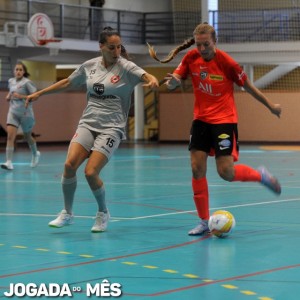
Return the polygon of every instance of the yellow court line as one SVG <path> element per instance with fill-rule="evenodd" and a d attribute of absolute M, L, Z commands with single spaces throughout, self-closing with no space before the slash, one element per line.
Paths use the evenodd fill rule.
<path fill-rule="evenodd" d="M 122 262 L 122 264 L 133 265 L 137 265 L 137 263 L 133 262 Z"/>
<path fill-rule="evenodd" d="M 81 256 L 79 257 L 89 258 L 93 258 L 94 256 L 86 254 L 82 254 L 78 256 Z"/>
<path fill-rule="evenodd" d="M 163 272 L 170 273 L 180 273 L 178 271 L 170 269 L 166 269 L 164 270 L 163 271 Z"/>
<path fill-rule="evenodd" d="M 199 276 L 192 274 L 183 274 L 184 277 L 191 278 L 199 278 Z"/>
<path fill-rule="evenodd" d="M 239 288 L 233 285 L 222 285 L 222 287 L 229 289 L 237 289 Z"/>
<path fill-rule="evenodd" d="M 253 291 L 245 290 L 240 290 L 240 293 L 251 296 L 256 295 L 257 295 L 257 293 Z M 197 275 L 193 274 L 182 274 L 182 276 L 193 279 L 201 278 Z M 172 274 L 176 274 L 180 273 L 176 270 L 170 269 L 164 269 L 161 271 Z M 220 285 L 223 287 L 229 289 L 239 289 L 238 287 L 233 285 L 227 284 L 224 285 Z M 158 266 L 148 265 L 144 265 L 141 267 L 149 269 L 159 269 L 159 267 Z M 28 247 L 27 246 L 19 245 L 10 246 L 13 248 L 24 249 L 28 249 Z M 50 251 L 52 250 L 45 248 L 36 248 L 35 251 L 51 252 Z M 263 296 L 262 296 L 257 298 L 257 299 L 262 300 L 273 300 L 275 299 L 269 297 Z M 93 255 L 85 254 L 81 254 L 77 256 L 87 258 L 91 258 L 95 257 Z M 72 252 L 62 251 L 56 251 L 57 254 L 63 254 L 68 255 L 72 254 Z M 125 261 L 126 262 L 121 262 L 122 264 L 129 265 L 138 265 L 138 263 Z M 209 279 L 204 279 L 201 281 L 206 282 L 212 282 L 215 280 Z M 118 261 L 115 259 L 113 259 L 109 261 Z M 0 246 L 5 246 L 5 244 L 0 244 Z"/>
<path fill-rule="evenodd" d="M 244 290 L 245 291 L 239 291 L 243 294 L 248 295 L 254 295 L 258 294 L 252 291 Z"/>
<path fill-rule="evenodd" d="M 155 266 L 147 265 L 143 265 L 144 268 L 152 269 L 156 269 L 159 267 Z"/>

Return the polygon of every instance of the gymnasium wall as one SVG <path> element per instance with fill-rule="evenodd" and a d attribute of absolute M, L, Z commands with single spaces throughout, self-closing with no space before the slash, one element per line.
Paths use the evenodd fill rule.
<path fill-rule="evenodd" d="M 41 97 L 37 101 L 33 103 L 36 120 L 36 124 L 33 130 L 34 134 L 39 134 L 38 141 L 41 142 L 65 142 L 71 139 L 76 129 L 79 119 L 86 104 L 86 100 L 85 93 L 77 92 L 69 92 L 57 94 L 45 95 Z M 4 99 L 7 92 L 0 91 L 1 106 L 0 115 L 0 123 L 4 128 L 6 124 L 6 118 L 9 105 Z"/>
<path fill-rule="evenodd" d="M 239 120 L 239 140 L 242 142 L 282 142 L 291 143 L 300 142 L 300 123 L 299 119 L 300 111 L 299 92 L 264 92 L 273 103 L 280 103 L 283 110 L 282 115 L 280 119 L 269 112 L 269 110 L 245 92 L 236 92 L 235 97 L 238 110 Z M 188 141 L 190 128 L 193 117 L 193 93 L 161 93 L 159 103 L 159 141 Z"/>
<path fill-rule="evenodd" d="M 282 115 L 280 119 L 273 115 L 262 105 L 245 92 L 236 92 L 235 96 L 239 115 L 239 140 L 242 142 L 289 142 L 291 143 L 300 142 L 300 124 L 299 117 L 300 113 L 299 92 L 264 92 L 274 103 L 281 103 L 283 110 Z M 62 142 L 69 141 L 72 137 L 77 126 L 79 119 L 86 104 L 85 93 L 77 92 L 64 93 L 47 95 L 42 96 L 38 101 L 33 104 L 37 122 L 33 132 L 42 135 L 37 139 L 41 142 Z M 161 92 L 159 102 L 159 140 L 166 142 L 175 142 L 188 141 L 189 137 L 189 131 L 192 119 L 193 103 L 193 93 L 179 93 Z M 6 92 L 0 91 L 1 104 L 0 117 L 0 124 L 5 127 L 8 108 L 8 104 L 4 99 Z"/>

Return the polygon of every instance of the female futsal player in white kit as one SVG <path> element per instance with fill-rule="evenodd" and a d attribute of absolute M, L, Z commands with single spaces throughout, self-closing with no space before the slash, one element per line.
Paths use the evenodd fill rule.
<path fill-rule="evenodd" d="M 25 64 L 20 61 L 16 63 L 14 70 L 14 77 L 9 79 L 8 83 L 9 91 L 5 99 L 9 102 L 9 110 L 8 110 L 6 126 L 7 130 L 6 158 L 6 162 L 0 165 L 2 169 L 10 170 L 14 169 L 12 161 L 13 161 L 14 147 L 19 127 L 21 127 L 23 132 L 24 138 L 27 142 L 32 154 L 31 167 L 33 168 L 38 165 L 40 157 L 40 153 L 37 148 L 37 144 L 32 135 L 32 129 L 35 124 L 35 119 L 32 104 L 25 109 L 24 102 L 27 95 L 36 92 L 37 89 L 32 81 L 28 79 L 29 75 Z"/>
<path fill-rule="evenodd" d="M 64 208 L 60 213 L 57 218 L 50 222 L 48 226 L 59 228 L 73 223 L 73 215 L 72 208 L 77 183 L 76 172 L 80 165 L 87 159 L 85 170 L 85 176 L 91 190 L 98 204 L 98 209 L 95 222 L 90 231 L 95 232 L 101 232 L 106 230 L 110 215 L 106 205 L 104 184 L 99 175 L 101 171 L 119 145 L 120 141 L 126 138 L 125 131 L 131 100 L 131 96 L 134 88 L 138 83 L 145 82 L 144 86 L 151 88 L 157 88 L 159 84 L 156 78 L 132 62 L 128 60 L 126 51 L 122 44 L 120 34 L 108 26 L 100 33 L 99 44 L 102 56 L 87 61 L 75 70 L 69 77 L 27 97 L 26 105 L 36 100 L 39 96 L 64 90 L 70 87 L 77 87 L 86 84 L 87 105 L 80 120 L 75 134 L 70 143 L 62 177 L 62 187 L 64 199 Z"/>

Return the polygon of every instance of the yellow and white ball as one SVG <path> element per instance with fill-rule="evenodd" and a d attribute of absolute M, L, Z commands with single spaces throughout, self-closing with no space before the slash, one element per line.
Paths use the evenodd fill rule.
<path fill-rule="evenodd" d="M 236 223 L 234 216 L 229 212 L 224 210 L 219 210 L 217 211 L 216 211 L 210 216 L 208 224 L 209 229 L 212 234 L 216 236 L 221 238 L 226 237 L 230 234 L 235 227 Z"/>

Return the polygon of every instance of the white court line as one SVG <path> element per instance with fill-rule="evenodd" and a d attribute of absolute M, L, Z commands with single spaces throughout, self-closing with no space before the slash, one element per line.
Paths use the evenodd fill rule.
<path fill-rule="evenodd" d="M 142 184 L 145 186 L 191 186 L 190 182 L 168 183 L 160 183 L 156 181 L 152 181 L 154 182 L 143 182 Z M 142 182 L 135 182 L 131 181 L 129 182 L 112 182 L 106 183 L 106 186 L 140 186 Z M 32 183 L 32 181 L 30 180 L 5 180 L 1 181 L 0 179 L 0 184 L 1 182 L 10 183 L 22 183 L 20 184 L 27 183 Z M 61 181 L 57 181 L 38 181 L 38 184 L 50 184 L 61 185 Z M 228 186 L 228 182 L 223 184 L 209 184 L 209 187 L 223 187 Z M 78 179 L 77 184 L 82 185 L 87 185 L 87 182 L 83 180 L 79 180 Z M 245 186 L 241 185 L 235 187 L 237 188 L 246 187 L 246 184 Z"/>
<path fill-rule="evenodd" d="M 277 203 L 289 202 L 296 201 L 300 201 L 300 198 L 293 198 L 295 199 L 276 200 L 268 202 L 251 203 L 238 205 L 224 206 L 222 207 L 210 208 L 210 210 L 228 209 L 231 208 L 244 207 L 260 205 L 267 205 Z M 124 220 L 134 220 L 143 219 L 160 217 L 165 216 L 173 215 L 186 214 L 196 212 L 196 210 L 192 210 L 190 211 L 185 211 L 169 213 L 153 215 L 139 217 L 127 218 L 119 218 L 117 219 Z"/>
<path fill-rule="evenodd" d="M 257 206 L 262 205 L 268 205 L 276 203 L 283 203 L 287 202 L 300 201 L 300 198 L 292 198 L 290 199 L 284 199 L 265 202 L 253 203 L 226 206 L 220 207 L 210 208 L 210 210 L 214 210 L 225 209 L 241 207 Z M 192 210 L 190 211 L 184 211 L 168 213 L 152 215 L 137 217 L 131 217 L 127 218 L 121 217 L 111 217 L 112 222 L 113 221 L 126 220 L 137 220 L 142 219 L 155 218 L 165 216 L 184 214 L 186 214 L 196 212 L 196 210 Z M 38 214 L 24 214 L 18 213 L 20 214 L 14 213 L 0 213 L 0 216 L 22 216 L 27 217 L 25 216 L 32 217 L 54 217 L 58 215 Z M 91 216 L 79 216 L 75 215 L 75 218 L 92 219 L 96 218 L 95 217 Z"/>
<path fill-rule="evenodd" d="M 162 187 L 167 186 L 181 186 L 183 187 L 190 186 L 190 182 L 164 183 L 160 183 L 155 181 L 153 182 L 143 182 L 142 184 L 145 186 L 153 186 L 157 187 L 158 186 Z M 135 182 L 132 181 L 128 182 L 112 182 L 106 183 L 107 188 L 108 187 L 113 186 L 127 186 L 131 187 L 140 186 L 142 182 Z M 239 190 L 253 188 L 253 185 L 245 184 L 246 185 L 241 184 L 231 185 L 231 189 L 237 189 Z M 32 183 L 32 181 L 30 180 L 0 180 L 0 183 L 4 182 L 5 183 L 11 183 L 15 184 L 20 183 Z M 285 184 L 287 185 L 282 185 L 282 188 L 296 189 L 300 189 L 300 185 L 294 186 L 289 186 L 286 184 L 291 184 L 299 182 L 297 181 L 290 181 Z M 61 184 L 60 180 L 56 181 L 38 181 L 38 184 L 54 184 L 58 186 L 62 185 Z M 209 188 L 216 187 L 223 187 L 227 188 L 229 183 L 225 182 L 224 184 L 220 183 L 221 184 L 208 184 Z M 84 186 L 88 183 L 84 180 L 78 180 L 77 183 L 78 186 Z M 265 188 L 262 186 L 257 185 L 259 186 L 256 187 L 261 188 Z M 253 181 L 252 184 L 256 184 Z"/>
<path fill-rule="evenodd" d="M 156 181 L 152 181 L 154 182 L 143 182 L 143 185 L 148 186 L 190 186 L 190 182 L 189 181 L 185 181 L 173 183 L 160 183 Z M 134 179 L 133 181 L 127 182 L 112 182 L 106 183 L 106 186 L 140 186 L 142 182 L 134 182 Z M 1 182 L 6 183 L 32 183 L 32 180 L 13 180 L 15 179 L 9 180 L 6 179 L 2 180 L 0 178 L 0 184 Z M 236 184 L 231 185 L 231 188 L 235 188 L 239 189 L 246 188 L 253 188 L 253 186 L 246 183 L 245 185 L 244 185 L 240 183 L 238 185 Z M 59 178 L 57 181 L 42 181 L 40 180 L 36 182 L 39 184 L 52 184 L 61 185 L 61 182 Z M 209 187 L 228 187 L 228 182 L 223 182 L 225 183 L 208 184 Z M 82 179 L 82 180 L 78 179 L 77 184 L 80 185 L 85 185 L 87 184 L 86 180 Z M 285 185 L 281 187 L 296 189 L 296 188 L 300 188 L 299 186 L 287 186 Z M 297 183 L 298 181 L 296 180 L 294 181 L 290 181 L 287 183 Z M 256 183 L 254 182 L 248 182 L 254 184 Z"/>
<path fill-rule="evenodd" d="M 182 159 L 190 159 L 190 157 L 189 155 L 173 156 L 148 156 L 148 158 L 145 154 L 145 156 L 137 156 L 129 157 L 127 156 L 123 158 L 121 157 L 113 157 L 111 161 L 115 163 L 131 162 L 132 161 L 136 160 L 140 161 L 159 160 L 172 160 L 177 159 L 175 160 Z M 64 163 L 64 159 L 61 163 L 55 163 L 51 164 L 43 163 L 39 163 L 39 166 L 45 167 L 49 167 L 58 166 L 62 167 Z M 14 163 L 14 165 L 29 165 L 29 163 Z"/>
<path fill-rule="evenodd" d="M 190 182 L 189 181 L 178 183 L 160 183 L 156 181 L 152 181 L 154 182 L 143 182 L 143 185 L 148 186 L 154 186 L 152 185 L 159 186 L 173 186 L 171 185 L 178 186 L 190 186 Z M 128 182 L 110 182 L 105 185 L 108 186 L 112 186 L 116 185 L 116 186 L 120 185 L 133 186 L 140 186 L 142 182 L 137 182 L 132 181 Z M 32 180 L 0 180 L 0 182 L 9 183 L 32 183 Z M 39 184 L 52 184 L 61 185 L 61 182 L 59 178 L 57 181 L 38 181 Z M 228 186 L 228 183 L 220 184 L 222 183 L 218 184 L 209 184 L 209 187 L 223 187 Z M 84 179 L 82 180 L 78 179 L 77 184 L 79 184 L 86 185 L 87 183 Z M 241 185 L 238 186 L 241 187 L 246 187 L 246 184 L 245 186 Z"/>

